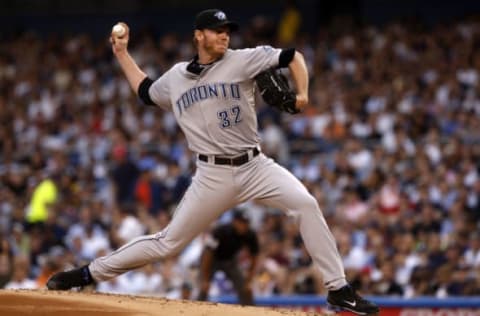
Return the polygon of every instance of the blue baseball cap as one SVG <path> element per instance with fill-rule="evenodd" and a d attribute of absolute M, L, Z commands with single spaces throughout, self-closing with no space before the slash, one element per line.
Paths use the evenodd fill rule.
<path fill-rule="evenodd" d="M 201 12 L 197 14 L 195 19 L 194 28 L 199 30 L 208 29 L 216 29 L 223 26 L 227 26 L 230 30 L 230 31 L 234 31 L 238 30 L 238 24 L 234 22 L 229 20 L 224 12 L 220 10 L 216 9 L 209 9 Z"/>

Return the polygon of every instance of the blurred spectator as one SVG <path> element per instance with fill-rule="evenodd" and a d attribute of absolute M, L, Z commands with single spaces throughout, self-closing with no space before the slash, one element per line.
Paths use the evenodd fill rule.
<path fill-rule="evenodd" d="M 153 215 L 159 212 L 166 204 L 168 198 L 166 195 L 167 190 L 161 182 L 154 178 L 153 171 L 154 165 L 145 165 L 141 167 L 140 175 L 135 185 L 135 196 L 136 200 L 141 206 L 149 211 Z"/>
<path fill-rule="evenodd" d="M 144 234 L 146 229 L 143 223 L 139 219 L 136 215 L 136 211 L 134 210 L 134 206 L 130 204 L 125 204 L 119 207 L 118 217 L 116 220 L 117 225 L 118 225 L 114 231 L 115 241 L 118 246 L 122 245 L 126 243 L 136 237 L 138 237 Z"/>
<path fill-rule="evenodd" d="M 71 226 L 70 227 L 65 237 L 65 243 L 69 246 L 70 250 L 74 252 L 78 259 L 89 261 L 95 258 L 100 250 L 110 250 L 110 243 L 107 235 L 102 227 L 97 223 L 94 220 L 93 210 L 88 206 L 84 206 L 80 211 L 79 218 L 79 222 Z"/>
<path fill-rule="evenodd" d="M 296 5 L 294 0 L 287 0 L 285 4 L 285 8 L 282 16 L 279 22 L 278 29 L 278 39 L 281 46 L 287 46 L 291 44 L 295 38 L 297 34 L 301 24 L 301 14 Z"/>
<path fill-rule="evenodd" d="M 374 286 L 375 290 L 374 291 L 376 295 L 399 296 L 403 296 L 404 291 L 401 285 L 396 282 L 394 272 L 394 265 L 390 263 L 385 263 L 382 267 L 381 271 L 381 275 L 377 281 Z"/>
<path fill-rule="evenodd" d="M 286 138 L 283 132 L 280 127 L 273 122 L 271 118 L 268 117 L 263 120 L 264 125 L 262 135 L 262 150 L 270 157 L 281 163 L 287 163 L 289 155 L 289 146 Z"/>
<path fill-rule="evenodd" d="M 3 289 L 9 281 L 11 277 L 13 269 L 13 262 L 14 258 L 10 248 L 10 246 L 6 238 L 1 238 L 0 241 L 0 285 Z"/>
<path fill-rule="evenodd" d="M 115 164 L 112 170 L 112 178 L 114 182 L 115 186 L 115 194 L 117 203 L 129 203 L 134 201 L 135 186 L 139 173 L 137 166 L 130 160 L 129 154 L 127 149 L 125 145 L 119 145 L 114 146 L 112 154 Z"/>
<path fill-rule="evenodd" d="M 30 270 L 28 257 L 24 255 L 18 255 L 14 258 L 13 265 L 13 272 L 11 280 L 5 285 L 5 289 L 34 289 L 39 288 L 35 280 L 29 278 L 29 272 Z"/>
<path fill-rule="evenodd" d="M 45 222 L 49 215 L 56 211 L 54 208 L 54 204 L 58 198 L 58 187 L 57 183 L 60 175 L 56 174 L 50 177 L 47 177 L 40 182 L 34 189 L 32 195 L 27 214 L 27 218 L 28 222 L 32 224 Z"/>
<path fill-rule="evenodd" d="M 344 191 L 344 195 L 343 202 L 338 207 L 338 215 L 344 220 L 353 222 L 357 222 L 363 217 L 367 215 L 368 209 L 368 205 L 360 199 L 358 192 L 353 188 L 348 188 Z"/>
<path fill-rule="evenodd" d="M 465 252 L 464 255 L 465 264 L 472 266 L 476 268 L 480 267 L 480 236 L 477 232 L 477 234 L 472 234 L 470 237 L 469 243 L 468 247 Z"/>

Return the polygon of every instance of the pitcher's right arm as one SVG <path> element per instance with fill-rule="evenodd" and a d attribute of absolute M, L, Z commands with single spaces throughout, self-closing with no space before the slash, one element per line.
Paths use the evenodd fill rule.
<path fill-rule="evenodd" d="M 121 22 L 120 23 L 126 30 L 124 36 L 118 36 L 112 33 L 110 39 L 112 46 L 112 50 L 118 61 L 132 89 L 146 105 L 154 105 L 159 106 L 166 110 L 171 109 L 170 98 L 170 88 L 168 72 L 166 72 L 159 78 L 154 81 L 145 74 L 133 59 L 127 50 L 129 39 L 129 28 L 125 23 Z"/>
<path fill-rule="evenodd" d="M 112 45 L 112 50 L 118 61 L 131 87 L 137 95 L 140 84 L 147 76 L 138 66 L 129 53 L 127 49 L 128 44 L 129 40 L 129 27 L 125 23 L 121 22 L 120 23 L 126 30 L 124 35 L 120 37 L 117 36 L 113 33 L 111 34 L 110 41 Z"/>

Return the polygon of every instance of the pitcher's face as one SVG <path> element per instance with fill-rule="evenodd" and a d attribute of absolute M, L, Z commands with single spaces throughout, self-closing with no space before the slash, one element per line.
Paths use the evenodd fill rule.
<path fill-rule="evenodd" d="M 220 57 L 225 53 L 229 46 L 230 36 L 230 30 L 228 26 L 224 26 L 216 29 L 211 29 L 197 30 L 195 35 L 198 43 L 198 49 L 202 50 L 211 56 Z"/>

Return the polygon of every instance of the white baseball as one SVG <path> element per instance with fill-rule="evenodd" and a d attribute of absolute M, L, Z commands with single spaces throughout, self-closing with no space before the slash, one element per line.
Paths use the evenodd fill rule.
<path fill-rule="evenodd" d="M 112 30 L 112 34 L 116 36 L 116 37 L 120 37 L 125 35 L 126 31 L 125 27 L 124 26 L 120 24 L 116 24 L 113 28 Z"/>

